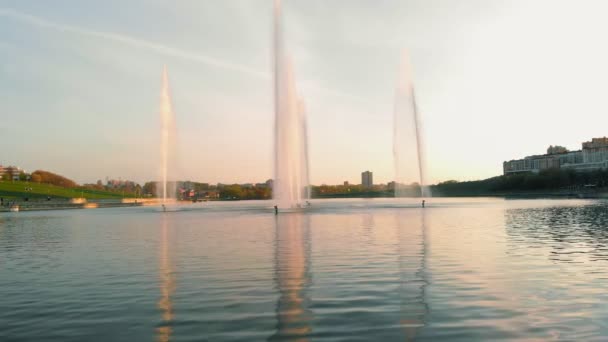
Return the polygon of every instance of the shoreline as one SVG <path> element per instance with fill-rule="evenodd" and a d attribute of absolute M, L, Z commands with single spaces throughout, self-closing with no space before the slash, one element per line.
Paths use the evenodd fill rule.
<path fill-rule="evenodd" d="M 6 205 L 0 207 L 0 212 L 11 212 L 11 206 L 18 206 L 19 210 L 17 211 L 36 211 L 59 210 L 84 209 L 110 208 L 113 207 L 133 207 L 154 205 L 159 203 L 157 199 L 152 200 L 148 199 L 131 199 L 109 200 L 88 200 L 84 198 L 74 198 L 70 199 L 49 201 L 14 201 L 14 204 L 10 206 Z"/>
<path fill-rule="evenodd" d="M 136 207 L 160 205 L 161 201 L 155 198 L 153 199 L 133 199 L 111 200 L 99 200 L 71 199 L 63 201 L 50 203 L 39 201 L 20 201 L 14 203 L 19 207 L 19 211 L 39 211 L 62 210 L 85 209 L 115 208 L 120 207 Z M 482 193 L 462 195 L 450 195 L 434 196 L 434 198 L 462 198 L 491 197 L 509 199 L 608 199 L 608 193 L 604 192 L 599 193 L 563 193 L 549 192 L 537 193 L 529 192 L 523 193 L 490 193 L 486 194 Z M 361 196 L 344 197 L 340 196 L 332 197 L 325 197 L 320 197 L 312 198 L 312 200 L 349 199 L 371 199 L 373 198 L 384 199 L 397 198 L 392 196 L 377 196 L 373 197 Z M 11 212 L 10 206 L 1 206 L 0 212 Z M 214 202 L 248 201 L 246 200 L 215 200 Z M 403 198 L 423 198 L 421 197 L 400 197 Z M 189 203 L 192 201 L 184 201 L 183 202 Z M 272 199 L 267 199 L 267 201 L 272 201 Z"/>

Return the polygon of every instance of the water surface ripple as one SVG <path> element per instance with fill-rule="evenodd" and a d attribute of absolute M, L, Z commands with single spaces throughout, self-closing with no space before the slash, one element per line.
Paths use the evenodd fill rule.
<path fill-rule="evenodd" d="M 0 341 L 238 341 L 242 340 L 299 341 L 329 341 L 404 340 L 408 341 L 537 340 L 600 341 L 608 338 L 608 202 L 595 200 L 436 199 L 429 201 L 426 209 L 419 208 L 417 200 L 349 200 L 315 201 L 309 211 L 273 215 L 271 202 L 209 203 L 184 207 L 179 211 L 163 213 L 151 208 L 140 208 L 11 213 L 0 215 Z"/>

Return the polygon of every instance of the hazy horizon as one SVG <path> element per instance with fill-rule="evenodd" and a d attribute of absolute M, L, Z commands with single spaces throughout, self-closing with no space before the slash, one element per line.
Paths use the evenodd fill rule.
<path fill-rule="evenodd" d="M 398 67 L 404 48 L 410 55 L 419 109 L 423 118 L 430 182 L 481 179 L 502 174 L 502 161 L 544 152 L 549 145 L 562 145 L 574 150 L 589 139 L 608 135 L 608 104 L 604 100 L 604 81 L 608 75 L 608 48 L 601 43 L 608 24 L 602 19 L 608 4 L 600 1 L 442 1 L 284 0 L 285 39 L 294 60 L 298 88 L 307 105 L 311 184 L 360 183 L 361 171 L 372 170 L 376 184 L 394 180 L 392 148 L 392 119 Z M 159 109 L 162 66 L 167 64 L 176 116 L 181 179 L 214 183 L 262 182 L 272 177 L 273 109 L 271 75 L 271 1 L 133 1 L 77 2 L 61 0 L 52 3 L 9 0 L 0 5 L 0 97 L 2 149 L 0 165 L 16 164 L 29 171 L 44 169 L 86 183 L 117 177 L 141 182 L 158 179 Z"/>

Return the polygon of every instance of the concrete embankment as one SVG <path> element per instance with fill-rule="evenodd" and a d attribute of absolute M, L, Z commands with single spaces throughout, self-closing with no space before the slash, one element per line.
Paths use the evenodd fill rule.
<path fill-rule="evenodd" d="M 0 212 L 10 212 L 12 207 L 18 206 L 19 211 L 31 211 L 54 210 L 79 209 L 90 209 L 116 207 L 130 207 L 154 205 L 158 204 L 158 199 L 129 199 L 107 200 L 88 200 L 84 198 L 75 198 L 71 199 L 56 199 L 49 201 L 10 201 L 10 204 L 4 203 L 4 206 L 0 207 Z"/>

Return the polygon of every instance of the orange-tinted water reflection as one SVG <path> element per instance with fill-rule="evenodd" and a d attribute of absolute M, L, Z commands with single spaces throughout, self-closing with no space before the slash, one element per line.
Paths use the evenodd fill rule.
<path fill-rule="evenodd" d="M 312 314 L 308 307 L 307 287 L 310 283 L 310 225 L 308 216 L 301 214 L 287 214 L 276 217 L 275 238 L 275 280 L 279 293 L 279 297 L 276 308 L 277 322 L 277 329 L 271 340 L 282 340 L 287 339 L 297 341 L 308 341 L 308 336 L 311 332 L 310 322 L 312 318 Z"/>
<path fill-rule="evenodd" d="M 171 297 L 175 289 L 175 279 L 171 259 L 169 246 L 168 221 L 167 215 L 163 215 L 161 219 L 161 227 L 159 243 L 160 250 L 159 253 L 159 266 L 160 288 L 161 296 L 158 302 L 158 307 L 161 312 L 161 324 L 157 329 L 157 337 L 159 341 L 164 342 L 169 341 L 172 333 L 171 324 L 174 318 L 173 304 L 171 300 Z"/>
<path fill-rule="evenodd" d="M 429 309 L 428 305 L 425 301 L 425 289 L 428 284 L 426 267 L 427 247 L 425 210 L 395 211 L 398 244 L 397 251 L 400 279 L 399 291 L 401 296 L 401 315 L 400 324 L 404 331 L 405 341 L 413 341 L 425 324 Z"/>

